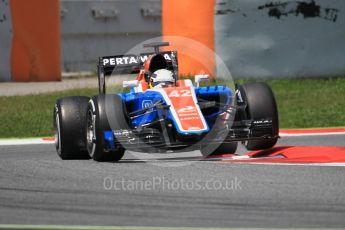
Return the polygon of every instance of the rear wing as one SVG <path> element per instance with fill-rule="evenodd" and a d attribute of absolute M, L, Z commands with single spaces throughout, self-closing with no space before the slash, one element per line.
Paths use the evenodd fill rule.
<path fill-rule="evenodd" d="M 98 71 L 99 90 L 100 94 L 105 94 L 105 77 L 111 75 L 132 74 L 139 73 L 144 64 L 146 60 L 148 60 L 149 56 L 156 53 L 143 53 L 139 55 L 126 54 L 128 55 L 107 56 L 99 58 Z M 172 71 L 177 75 L 178 70 L 178 66 L 177 51 L 168 51 L 164 52 L 160 52 L 166 60 L 168 64 L 168 69 Z"/>

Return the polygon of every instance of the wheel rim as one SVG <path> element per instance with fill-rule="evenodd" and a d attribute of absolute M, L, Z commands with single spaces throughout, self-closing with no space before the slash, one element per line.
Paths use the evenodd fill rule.
<path fill-rule="evenodd" d="M 93 157 L 95 151 L 96 145 L 95 140 L 96 142 L 95 127 L 95 116 L 91 110 L 89 110 L 87 116 L 87 127 L 86 129 L 87 149 L 90 156 L 91 157 Z"/>
<path fill-rule="evenodd" d="M 56 107 L 55 118 L 55 122 L 54 139 L 54 143 L 57 151 L 60 156 L 61 154 L 61 140 L 60 123 L 59 114 L 57 109 Z"/>

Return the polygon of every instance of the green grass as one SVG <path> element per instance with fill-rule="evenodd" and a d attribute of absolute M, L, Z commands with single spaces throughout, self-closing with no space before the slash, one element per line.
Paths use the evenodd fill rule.
<path fill-rule="evenodd" d="M 343 78 L 317 79 L 308 79 L 270 80 L 266 81 L 272 88 L 276 96 L 279 110 L 281 128 L 298 128 L 321 127 L 330 127 L 345 126 L 345 77 Z M 54 104 L 57 99 L 64 96 L 81 95 L 90 96 L 98 93 L 98 89 L 77 89 L 60 92 L 38 95 L 7 97 L 0 97 L 0 138 L 25 137 L 33 137 L 52 136 L 52 116 Z M 238 81 L 239 84 L 248 81 Z"/>

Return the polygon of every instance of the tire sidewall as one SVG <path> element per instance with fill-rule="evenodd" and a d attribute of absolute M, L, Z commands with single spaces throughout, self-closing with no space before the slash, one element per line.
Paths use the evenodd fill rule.
<path fill-rule="evenodd" d="M 94 130 L 93 134 L 95 138 L 94 143 L 93 152 L 89 146 L 88 150 L 90 157 L 97 161 L 117 161 L 121 159 L 124 153 L 124 149 L 119 146 L 115 151 L 105 152 L 104 147 L 106 144 L 103 132 L 107 130 L 112 130 L 109 125 L 108 118 L 106 112 L 106 97 L 115 97 L 118 95 L 98 95 L 100 96 L 95 96 L 89 101 L 87 113 L 87 123 L 90 122 L 90 113 L 94 118 L 93 124 Z M 87 135 L 87 128 L 85 134 Z"/>
<path fill-rule="evenodd" d="M 54 118 L 54 142 L 57 153 L 61 158 L 63 158 L 61 148 L 62 147 L 61 140 L 61 135 L 62 137 L 61 130 L 61 116 L 59 103 L 56 103 L 54 107 L 53 120 Z"/>
<path fill-rule="evenodd" d="M 101 117 L 100 119 L 99 104 L 99 99 L 96 95 L 96 97 L 94 97 L 89 101 L 87 113 L 87 125 L 91 122 L 92 122 L 93 128 L 93 136 L 95 140 L 93 142 L 92 151 L 88 145 L 88 152 L 91 158 L 95 160 L 99 160 L 101 156 L 100 156 L 103 151 L 103 141 L 102 128 L 100 125 Z M 93 118 L 90 118 L 91 113 Z M 89 120 L 92 119 L 92 121 Z"/>

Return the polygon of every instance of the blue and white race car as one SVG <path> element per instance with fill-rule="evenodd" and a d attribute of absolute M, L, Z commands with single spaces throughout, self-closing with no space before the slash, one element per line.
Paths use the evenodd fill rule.
<path fill-rule="evenodd" d="M 146 44 L 145 47 L 153 47 L 156 52 L 136 55 L 109 56 L 100 58 L 98 67 L 99 95 L 93 97 L 79 96 L 65 97 L 57 100 L 54 110 L 55 145 L 59 156 L 63 159 L 91 158 L 97 161 L 119 161 L 123 156 L 126 149 L 144 152 L 182 152 L 200 150 L 204 156 L 220 154 L 235 153 L 238 142 L 242 142 L 248 150 L 258 150 L 271 148 L 276 144 L 279 131 L 277 106 L 272 90 L 265 83 L 254 83 L 238 85 L 233 89 L 225 85 L 205 85 L 205 82 L 211 81 L 207 75 L 195 75 L 194 83 L 189 79 L 178 79 L 178 60 L 176 51 L 161 52 L 159 47 L 169 45 L 169 42 Z M 105 78 L 111 74 L 138 73 L 136 80 L 124 81 L 122 86 L 129 91 L 116 94 L 106 94 Z"/>

